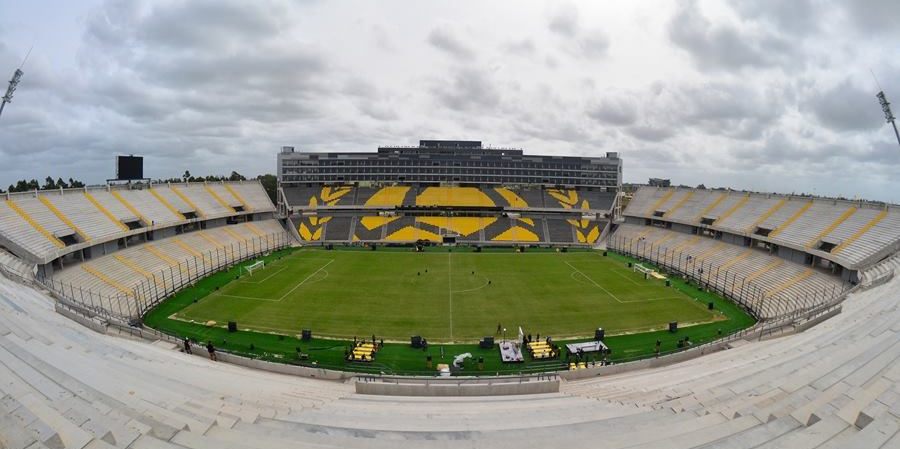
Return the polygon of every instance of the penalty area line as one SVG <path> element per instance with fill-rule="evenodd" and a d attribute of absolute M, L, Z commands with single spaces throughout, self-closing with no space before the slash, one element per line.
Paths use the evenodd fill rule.
<path fill-rule="evenodd" d="M 242 283 L 249 284 L 260 284 L 265 282 L 282 271 L 288 268 L 289 267 L 285 266 L 280 268 L 266 277 L 258 281 L 251 281 L 247 280 L 243 281 L 239 281 Z"/>
<path fill-rule="evenodd" d="M 599 288 L 607 294 L 621 304 L 625 302 L 616 297 L 616 296 L 600 285 L 584 273 L 582 272 L 573 265 L 567 261 L 565 262 L 568 266 L 588 280 L 594 285 Z"/>
<path fill-rule="evenodd" d="M 336 259 L 331 259 L 331 260 L 314 272 L 312 273 L 296 285 L 277 300 L 278 301 L 282 300 L 289 295 L 294 291 L 305 283 L 314 276 L 323 270 Z"/>

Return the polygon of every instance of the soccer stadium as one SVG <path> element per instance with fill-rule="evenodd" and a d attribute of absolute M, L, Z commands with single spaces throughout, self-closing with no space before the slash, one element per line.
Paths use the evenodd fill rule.
<path fill-rule="evenodd" d="M 274 448 L 296 438 L 314 445 L 370 445 L 369 439 L 498 438 L 506 431 L 555 442 L 555 427 L 628 429 L 621 443 L 654 445 L 663 434 L 686 446 L 713 441 L 791 442 L 833 438 L 852 442 L 895 425 L 897 339 L 892 275 L 900 260 L 900 212 L 889 204 L 749 192 L 646 186 L 625 193 L 621 180 L 623 162 L 615 152 L 600 158 L 542 156 L 515 149 L 484 147 L 481 142 L 421 140 L 417 146 L 381 147 L 374 153 L 309 153 L 286 147 L 279 152 L 277 201 L 273 203 L 258 181 L 153 184 L 137 181 L 82 188 L 8 194 L 2 208 L 3 283 L 2 350 L 6 446 L 31 441 L 49 446 L 186 447 L 247 447 L 240 442 L 249 435 Z M 500 424 L 487 417 L 516 410 L 533 411 L 542 419 Z M 120 157 L 120 178 L 127 163 L 142 168 L 136 157 Z M 223 364 L 208 366 L 208 344 Z M 442 396 L 472 396 L 479 407 Z"/>
<path fill-rule="evenodd" d="M 26 177 L 0 193 L 0 449 L 518 448 L 900 448 L 900 210 L 894 186 L 897 148 L 854 107 L 859 85 L 846 80 L 823 98 L 823 80 L 835 81 L 838 61 L 881 54 L 854 27 L 876 31 L 881 20 L 826 2 L 809 9 L 695 1 L 649 8 L 581 3 L 512 8 L 503 19 L 535 33 L 523 42 L 496 37 L 515 30 L 466 1 L 467 26 L 458 30 L 446 5 L 379 3 L 377 10 L 416 16 L 398 30 L 371 22 L 373 5 L 310 5 L 183 2 L 103 2 L 90 12 L 76 3 L 55 5 L 67 18 L 45 18 L 65 36 L 77 15 L 82 44 L 20 59 L 0 105 L 0 177 Z M 754 32 L 813 33 L 821 22 L 861 48 L 850 51 L 822 33 L 812 46 Z M 816 62 L 772 70 L 786 47 L 819 57 Z M 8 34 L 24 26 L 0 16 L 0 66 L 11 60 Z M 865 100 L 885 118 L 900 141 L 890 104 L 883 90 Z M 665 83 L 625 53 L 665 68 Z M 621 13 L 615 26 L 597 28 L 599 12 Z M 634 49 L 631 18 L 650 46 Z M 516 76 L 495 91 L 491 79 L 512 70 Z M 700 90 L 677 84 L 696 75 L 707 81 Z M 418 38 L 450 66 L 409 43 Z M 779 102 L 788 102 L 791 112 L 774 120 Z M 665 21 L 663 46 L 654 27 Z M 21 23 L 48 33 L 30 17 Z M 70 78 L 69 63 L 86 72 Z M 35 15 L 30 5 L 8 9 Z"/>

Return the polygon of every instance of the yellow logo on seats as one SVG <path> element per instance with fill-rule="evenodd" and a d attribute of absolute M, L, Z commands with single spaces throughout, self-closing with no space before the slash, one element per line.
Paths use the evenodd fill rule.
<path fill-rule="evenodd" d="M 600 235 L 600 227 L 589 220 L 583 219 L 571 219 L 567 220 L 575 229 L 579 243 L 592 244 L 596 243 Z M 567 209 L 574 209 L 578 205 L 579 199 L 577 190 L 555 189 L 549 189 L 547 192 L 558 201 L 561 206 Z M 581 201 L 580 210 L 591 210 L 587 199 Z"/>
<path fill-rule="evenodd" d="M 330 216 L 326 217 L 310 216 L 301 218 L 298 228 L 298 232 L 301 238 L 305 241 L 317 241 L 322 239 L 323 225 L 332 219 Z M 328 186 L 324 186 L 321 190 L 318 196 L 314 196 L 310 197 L 308 203 L 311 208 L 315 208 L 320 204 L 324 204 L 330 206 L 336 205 L 344 196 L 352 191 L 352 187 L 348 186 L 334 187 Z"/>

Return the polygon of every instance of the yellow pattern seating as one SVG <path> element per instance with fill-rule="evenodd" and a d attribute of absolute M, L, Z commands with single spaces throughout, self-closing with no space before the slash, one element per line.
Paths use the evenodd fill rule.
<path fill-rule="evenodd" d="M 473 234 L 495 222 L 498 219 L 495 217 L 417 217 L 417 222 L 428 224 L 435 227 L 450 230 L 464 236 L 468 236 Z"/>
<path fill-rule="evenodd" d="M 405 197 L 410 188 L 409 186 L 391 186 L 382 188 L 379 190 L 368 199 L 365 204 L 367 206 L 398 206 L 402 204 Z"/>
<path fill-rule="evenodd" d="M 495 205 L 491 199 L 483 192 L 479 189 L 474 187 L 427 187 L 416 197 L 416 205 L 423 206 L 457 206 L 494 207 Z"/>
<path fill-rule="evenodd" d="M 519 242 L 536 242 L 540 241 L 539 236 L 533 232 L 520 226 L 512 226 L 492 239 L 492 241 Z"/>
<path fill-rule="evenodd" d="M 525 208 L 529 207 L 525 200 L 517 194 L 511 190 L 505 187 L 498 187 L 494 189 L 494 190 L 503 197 L 510 207 L 521 208 Z"/>
<path fill-rule="evenodd" d="M 428 240 L 434 242 L 442 242 L 442 237 L 426 230 L 416 228 L 412 226 L 407 226 L 398 230 L 387 236 L 385 240 L 399 242 L 413 242 L 419 240 Z"/>

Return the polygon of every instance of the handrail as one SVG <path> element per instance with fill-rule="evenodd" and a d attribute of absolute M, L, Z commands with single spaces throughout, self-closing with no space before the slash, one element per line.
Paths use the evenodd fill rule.
<path fill-rule="evenodd" d="M 290 246 L 290 237 L 285 233 L 273 233 L 254 237 L 224 246 L 202 253 L 198 252 L 193 258 L 179 261 L 165 269 L 149 274 L 132 288 L 134 294 L 109 295 L 101 292 L 58 280 L 52 277 L 38 276 L 35 281 L 49 290 L 59 299 L 91 316 L 98 316 L 125 322 L 133 322 L 141 319 L 145 313 L 170 296 L 200 279 L 212 274 L 263 254 Z"/>

